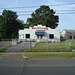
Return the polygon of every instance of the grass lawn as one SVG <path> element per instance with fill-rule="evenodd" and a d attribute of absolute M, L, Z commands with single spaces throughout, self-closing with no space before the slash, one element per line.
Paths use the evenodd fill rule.
<path fill-rule="evenodd" d="M 0 47 L 0 52 L 4 52 L 5 50 L 5 48 Z"/>
<path fill-rule="evenodd" d="M 0 47 L 0 52 L 2 52 L 3 48 Z"/>
<path fill-rule="evenodd" d="M 43 43 L 35 43 L 37 44 L 33 47 L 31 47 L 31 52 L 67 52 L 65 51 L 70 52 L 73 50 L 71 49 L 75 49 L 75 39 L 74 41 L 70 40 L 66 41 L 60 42 L 46 43 L 45 42 Z M 27 53 L 29 50 L 29 48 L 26 47 L 25 50 Z M 32 45 L 32 42 L 31 43 Z"/>
<path fill-rule="evenodd" d="M 28 59 L 33 58 L 74 58 L 75 56 L 75 52 L 26 52 L 28 53 L 24 53 L 23 56 L 26 60 L 27 59 L 30 58 Z"/>

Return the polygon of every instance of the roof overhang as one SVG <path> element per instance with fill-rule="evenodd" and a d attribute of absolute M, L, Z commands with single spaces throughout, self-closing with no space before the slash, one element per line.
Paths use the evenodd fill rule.
<path fill-rule="evenodd" d="M 36 31 L 35 34 L 36 35 L 45 35 L 45 32 L 40 32 Z"/>

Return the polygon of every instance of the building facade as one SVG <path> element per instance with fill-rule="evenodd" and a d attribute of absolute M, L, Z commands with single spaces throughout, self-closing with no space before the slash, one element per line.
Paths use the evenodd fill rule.
<path fill-rule="evenodd" d="M 52 29 L 48 27 L 40 25 L 36 25 L 38 26 L 31 27 L 28 29 L 25 28 L 24 30 L 19 30 L 19 39 L 22 40 L 20 39 L 29 40 L 29 39 L 39 42 L 43 42 L 47 40 L 50 41 L 60 41 L 60 31 L 58 30 Z"/>
<path fill-rule="evenodd" d="M 75 30 L 63 30 L 61 34 L 61 36 L 65 38 L 66 40 L 75 39 Z"/>

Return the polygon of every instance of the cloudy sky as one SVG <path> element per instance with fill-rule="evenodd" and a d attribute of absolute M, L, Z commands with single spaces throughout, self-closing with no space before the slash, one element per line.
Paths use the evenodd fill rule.
<path fill-rule="evenodd" d="M 51 7 L 49 8 L 52 9 L 55 11 L 57 11 L 55 12 L 59 14 L 54 14 L 59 16 L 59 24 L 57 28 L 55 29 L 60 29 L 61 32 L 63 29 L 75 29 L 75 9 L 74 11 L 75 7 L 75 4 L 72 3 L 75 3 L 75 0 L 0 0 L 0 16 L 1 14 L 1 13 L 4 9 L 9 8 L 9 10 L 16 11 L 18 15 L 19 14 L 30 14 L 36 10 L 36 9 L 40 7 L 31 7 L 29 8 L 29 6 L 36 6 L 47 5 Z M 19 19 L 24 21 L 25 23 L 28 17 L 29 18 L 32 16 L 28 15 L 19 15 L 18 17 Z M 24 8 L 10 8 L 12 7 L 26 7 Z M 71 5 L 58 5 L 59 4 L 69 4 Z M 59 6 L 50 6 L 51 5 L 57 5 Z M 69 11 L 63 11 L 65 10 L 71 10 Z M 71 13 L 69 14 L 63 14 L 65 13 Z M 24 12 L 19 12 L 19 11 L 23 11 Z M 71 2 L 72 4 L 70 4 Z M 28 8 L 26 8 L 27 6 Z M 27 12 L 28 11 L 30 12 Z"/>

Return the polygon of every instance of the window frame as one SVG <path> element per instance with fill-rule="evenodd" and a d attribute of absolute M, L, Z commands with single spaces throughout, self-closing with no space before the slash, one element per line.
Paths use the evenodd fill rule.
<path fill-rule="evenodd" d="M 54 39 L 54 34 L 49 34 L 49 39 Z"/>
<path fill-rule="evenodd" d="M 30 34 L 26 34 L 26 38 L 30 38 Z"/>
<path fill-rule="evenodd" d="M 72 39 L 72 36 L 69 36 L 70 39 Z"/>

